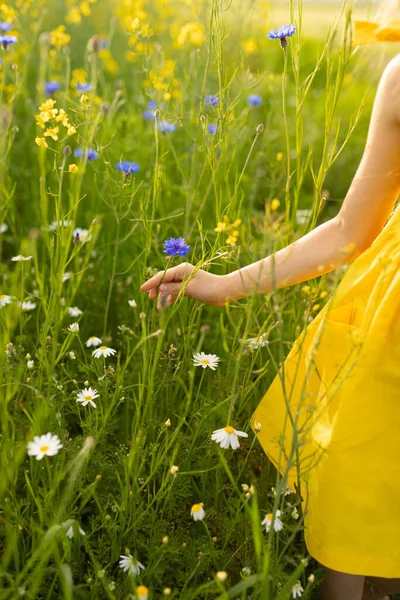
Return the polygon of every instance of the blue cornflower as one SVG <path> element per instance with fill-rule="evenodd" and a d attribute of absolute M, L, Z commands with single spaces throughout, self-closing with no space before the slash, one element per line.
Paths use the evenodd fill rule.
<path fill-rule="evenodd" d="M 55 81 L 48 81 L 50 82 L 45 82 L 45 92 L 46 96 L 49 96 L 60 90 L 60 83 L 59 83 Z"/>
<path fill-rule="evenodd" d="M 256 107 L 261 105 L 262 103 L 262 98 L 260 95 L 254 94 L 252 94 L 248 96 L 247 99 L 248 104 L 249 104 Z"/>
<path fill-rule="evenodd" d="M 208 126 L 208 130 L 211 135 L 215 134 L 217 129 L 217 125 L 213 124 L 209 124 Z"/>
<path fill-rule="evenodd" d="M 150 110 L 146 110 L 143 115 L 145 119 L 150 120 L 154 120 L 155 118 L 154 112 L 153 111 L 157 108 L 157 104 L 156 101 L 152 100 L 147 103 L 147 105 Z"/>
<path fill-rule="evenodd" d="M 97 159 L 99 155 L 96 151 L 89 147 L 86 151 L 82 150 L 82 148 L 78 148 L 78 149 L 74 151 L 74 157 L 82 158 L 86 158 L 87 156 L 87 160 L 90 161 Z"/>
<path fill-rule="evenodd" d="M 217 95 L 207 95 L 205 99 L 205 104 L 208 104 L 214 107 L 219 105 L 220 103 L 220 97 Z"/>
<path fill-rule="evenodd" d="M 267 34 L 268 39 L 280 39 L 281 47 L 285 49 L 288 45 L 287 38 L 291 36 L 295 33 L 296 29 L 294 23 L 289 25 L 282 26 L 276 31 L 272 28 Z"/>
<path fill-rule="evenodd" d="M 116 168 L 117 170 L 126 174 L 133 173 L 137 173 L 140 169 L 139 165 L 136 163 L 123 160 L 116 164 Z"/>
<path fill-rule="evenodd" d="M 13 25 L 12 23 L 2 22 L 0 22 L 0 31 L 4 32 L 12 30 L 14 26 Z"/>
<path fill-rule="evenodd" d="M 168 256 L 183 256 L 187 255 L 190 249 L 190 245 L 186 245 L 184 238 L 181 237 L 177 238 L 172 238 L 172 237 L 164 242 L 164 250 Z"/>
<path fill-rule="evenodd" d="M 177 125 L 169 123 L 165 120 L 161 120 L 157 125 L 159 131 L 164 132 L 171 132 L 175 130 Z"/>
<path fill-rule="evenodd" d="M 91 91 L 92 86 L 91 83 L 77 83 L 76 88 L 79 91 L 83 92 L 87 92 Z"/>
<path fill-rule="evenodd" d="M 16 36 L 2 35 L 0 35 L 0 43 L 3 47 L 5 49 L 10 45 L 11 45 L 17 42 L 18 41 Z"/>

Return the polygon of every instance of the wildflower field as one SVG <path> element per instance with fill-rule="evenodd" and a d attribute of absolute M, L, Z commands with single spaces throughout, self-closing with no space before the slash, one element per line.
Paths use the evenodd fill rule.
<path fill-rule="evenodd" d="M 17 0 L 0 4 L 1 84 L 0 128 L 0 599 L 140 599 L 317 598 L 322 572 L 304 547 L 301 499 L 289 489 L 263 451 L 248 421 L 296 338 L 330 298 L 346 266 L 308 282 L 212 307 L 179 294 L 173 302 L 151 298 L 139 286 L 158 272 L 185 261 L 221 276 L 279 250 L 337 213 L 362 156 L 376 84 L 391 49 L 351 48 L 351 4 L 324 8 L 331 17 L 303 35 L 302 22 L 312 22 L 313 6 L 300 0 L 286 2 L 198 0 Z M 269 34 L 288 24 L 287 37 Z"/>

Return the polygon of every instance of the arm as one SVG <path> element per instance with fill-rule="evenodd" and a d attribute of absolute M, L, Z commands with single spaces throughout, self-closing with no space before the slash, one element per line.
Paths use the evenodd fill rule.
<path fill-rule="evenodd" d="M 322 224 L 298 240 L 271 256 L 236 271 L 227 276 L 229 293 L 235 298 L 241 298 L 253 292 L 264 293 L 273 290 L 272 271 L 274 257 L 276 288 L 286 287 L 312 278 L 330 271 L 354 259 L 370 246 L 383 227 L 391 212 L 400 191 L 400 53 L 387 65 L 379 83 L 371 117 L 367 141 L 362 159 L 342 206 L 336 217 Z M 349 252 L 342 252 L 347 246 Z"/>
<path fill-rule="evenodd" d="M 283 288 L 319 276 L 353 260 L 370 246 L 383 227 L 400 192 L 400 54 L 389 62 L 380 80 L 372 112 L 366 145 L 362 159 L 338 215 L 276 253 L 225 276 L 218 276 L 198 269 L 185 285 L 184 294 L 206 303 L 220 306 L 230 299 L 239 299 L 255 293 L 267 293 L 274 288 L 272 270 L 274 270 L 275 288 Z M 169 305 L 176 298 L 182 285 L 195 269 L 192 264 L 184 263 L 176 267 L 159 273 L 142 285 L 140 290 L 149 292 L 150 299 L 156 298 L 159 290 Z"/>

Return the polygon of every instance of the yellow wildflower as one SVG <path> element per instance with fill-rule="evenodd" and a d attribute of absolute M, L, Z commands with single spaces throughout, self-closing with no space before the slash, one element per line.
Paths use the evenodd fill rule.
<path fill-rule="evenodd" d="M 86 107 L 89 103 L 90 101 L 89 97 L 86 94 L 82 94 L 80 98 L 80 102 L 82 106 Z"/>
<path fill-rule="evenodd" d="M 69 173 L 75 173 L 79 171 L 77 170 L 79 170 L 77 165 L 75 164 L 71 164 L 68 169 Z"/>
<path fill-rule="evenodd" d="M 10 22 L 17 18 L 17 14 L 15 10 L 7 5 L 3 3 L 0 6 L 0 12 L 2 13 L 2 17 L 5 21 Z"/>
<path fill-rule="evenodd" d="M 38 115 L 35 115 L 35 119 L 36 119 L 38 125 L 43 129 L 45 128 L 45 123 L 47 123 L 50 119 L 50 115 L 46 112 L 42 112 Z"/>
<path fill-rule="evenodd" d="M 55 128 L 50 128 L 44 132 L 44 136 L 47 137 L 53 137 L 51 138 L 56 141 L 58 140 L 58 136 L 59 128 L 57 127 L 53 127 Z"/>
<path fill-rule="evenodd" d="M 66 16 L 66 22 L 70 24 L 76 24 L 81 22 L 82 20 L 81 14 L 79 8 L 77 6 L 71 7 Z"/>
<path fill-rule="evenodd" d="M 36 137 L 35 140 L 36 144 L 40 147 L 44 148 L 48 148 L 48 145 L 44 137 Z"/>
<path fill-rule="evenodd" d="M 81 11 L 82 14 L 87 17 L 88 15 L 89 17 L 91 13 L 91 9 L 89 3 L 86 1 L 84 1 L 80 3 L 79 7 Z"/>
<path fill-rule="evenodd" d="M 40 111 L 47 112 L 53 109 L 56 102 L 57 101 L 50 98 L 49 98 L 40 105 L 39 108 Z"/>
<path fill-rule="evenodd" d="M 239 232 L 234 230 L 226 240 L 226 244 L 231 246 L 235 246 L 237 241 L 237 239 L 239 236 Z"/>
<path fill-rule="evenodd" d="M 58 27 L 50 33 L 51 37 L 50 40 L 52 45 L 56 47 L 60 47 L 68 45 L 68 44 L 70 40 L 70 35 L 65 33 L 65 26 L 61 25 Z"/>
<path fill-rule="evenodd" d="M 216 228 L 214 228 L 214 231 L 217 232 L 222 232 L 226 230 L 227 224 L 222 222 L 218 222 Z"/>
<path fill-rule="evenodd" d="M 75 134 L 76 134 L 76 128 L 73 126 L 69 124 L 68 127 L 67 132 L 67 136 L 71 136 Z"/>
<path fill-rule="evenodd" d="M 280 201 L 278 199 L 274 198 L 271 202 L 271 210 L 273 211 L 277 209 L 280 205 Z"/>
<path fill-rule="evenodd" d="M 282 152 L 278 152 L 276 155 L 276 159 L 279 163 L 281 161 L 283 157 L 283 153 Z"/>
<path fill-rule="evenodd" d="M 55 122 L 61 122 L 63 126 L 68 127 L 69 125 L 68 116 L 64 109 L 61 108 L 59 111 L 58 115 L 55 120 L 57 121 Z"/>
<path fill-rule="evenodd" d="M 242 42 L 242 47 L 245 53 L 247 54 L 251 54 L 258 51 L 258 45 L 256 39 L 252 38 L 250 38 L 243 41 Z"/>
<path fill-rule="evenodd" d="M 195 22 L 187 23 L 181 28 L 176 40 L 176 45 L 178 48 L 182 48 L 189 44 L 196 46 L 200 46 L 203 44 L 205 37 L 204 31 L 200 24 Z"/>

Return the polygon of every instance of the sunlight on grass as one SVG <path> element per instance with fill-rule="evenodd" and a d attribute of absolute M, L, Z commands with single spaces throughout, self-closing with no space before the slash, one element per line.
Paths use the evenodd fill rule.
<path fill-rule="evenodd" d="M 392 49 L 351 49 L 349 7 L 303 4 L 303 32 L 289 37 L 287 49 L 265 35 L 270 29 L 289 24 L 291 9 L 298 27 L 298 2 L 234 3 L 145 0 L 23 1 L 0 4 L 2 27 L 0 189 L 0 585 L 0 599 L 175 598 L 316 598 L 321 573 L 304 547 L 302 501 L 265 455 L 248 421 L 295 339 L 327 302 L 347 266 L 310 282 L 218 307 L 208 306 L 182 296 L 162 312 L 139 288 L 146 279 L 187 259 L 197 267 L 222 275 L 272 253 L 337 213 L 361 158 L 376 81 Z M 338 29 L 329 27 L 341 11 Z"/>

